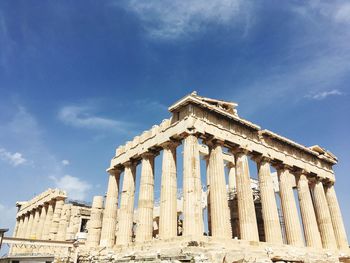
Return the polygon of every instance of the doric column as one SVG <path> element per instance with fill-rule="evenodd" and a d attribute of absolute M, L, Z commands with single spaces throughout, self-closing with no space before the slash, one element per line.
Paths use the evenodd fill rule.
<path fill-rule="evenodd" d="M 142 155 L 142 164 L 141 171 L 140 188 L 138 206 L 138 224 L 136 230 L 136 242 L 141 242 L 148 241 L 152 239 L 153 231 L 153 218 L 154 196 L 154 154 L 149 152 Z"/>
<path fill-rule="evenodd" d="M 88 247 L 97 247 L 100 242 L 101 229 L 102 225 L 102 221 L 103 201 L 103 196 L 94 196 L 92 205 L 91 214 L 90 220 L 88 224 L 88 231 L 86 245 Z"/>
<path fill-rule="evenodd" d="M 40 211 L 39 207 L 34 210 L 34 216 L 30 238 L 35 239 L 37 239 L 36 235 L 38 227 L 40 215 Z"/>
<path fill-rule="evenodd" d="M 135 186 L 136 168 L 136 164 L 130 161 L 124 164 L 125 168 L 123 182 L 123 186 L 121 196 L 121 201 L 120 208 L 118 216 L 118 227 L 116 241 L 116 245 L 125 245 L 132 242 L 133 219 L 134 205 Z"/>
<path fill-rule="evenodd" d="M 43 228 L 44 228 L 46 218 L 47 210 L 47 206 L 46 204 L 42 206 L 41 205 L 41 210 L 38 224 L 36 232 L 36 238 L 38 239 L 42 239 Z"/>
<path fill-rule="evenodd" d="M 67 230 L 69 223 L 71 211 L 71 204 L 64 204 L 61 214 L 57 234 L 55 238 L 55 240 L 61 241 L 65 241 L 66 240 Z"/>
<path fill-rule="evenodd" d="M 21 232 L 21 236 L 19 237 L 24 238 L 26 238 L 26 234 L 28 226 L 29 216 L 28 214 L 24 214 L 23 217 L 24 218 L 23 221 L 24 221 L 23 223 L 23 227 Z"/>
<path fill-rule="evenodd" d="M 20 228 L 20 224 L 21 222 L 19 217 L 17 217 L 16 220 L 15 226 L 13 232 L 13 237 L 17 237 L 18 235 L 19 230 Z"/>
<path fill-rule="evenodd" d="M 236 168 L 234 163 L 232 162 L 230 162 L 226 165 L 228 169 L 228 191 L 231 197 L 232 196 L 233 198 L 233 194 L 236 187 Z"/>
<path fill-rule="evenodd" d="M 279 176 L 280 184 L 280 192 L 282 208 L 284 218 L 286 234 L 288 244 L 298 246 L 304 246 L 300 224 L 298 213 L 293 191 L 293 185 L 294 175 L 290 173 L 289 169 L 284 166 L 282 167 L 278 167 L 277 171 Z"/>
<path fill-rule="evenodd" d="M 209 174 L 210 174 L 209 156 L 207 156 L 205 157 L 206 165 L 206 174 L 207 192 L 207 211 L 208 229 L 208 236 L 210 236 L 212 235 L 211 224 L 211 220 L 210 197 L 210 178 Z"/>
<path fill-rule="evenodd" d="M 32 224 L 33 226 L 34 216 L 34 211 L 30 211 L 29 213 L 29 217 L 27 226 L 26 233 L 25 237 L 27 238 L 31 238 Z"/>
<path fill-rule="evenodd" d="M 224 238 L 231 238 L 232 236 L 227 195 L 226 184 L 225 179 L 224 164 L 222 150 L 222 144 L 217 141 L 211 141 L 208 143 L 209 149 L 209 169 L 208 173 L 210 188 L 210 205 L 211 227 L 211 234 L 213 237 Z"/>
<path fill-rule="evenodd" d="M 159 235 L 160 239 L 165 239 L 175 237 L 177 236 L 177 183 L 176 160 L 176 148 L 178 144 L 173 142 L 168 142 L 162 145 L 164 150 L 163 151 L 162 169 L 161 188 L 161 196 L 159 226 Z"/>
<path fill-rule="evenodd" d="M 258 158 L 257 162 L 259 182 L 261 202 L 262 206 L 262 214 L 264 225 L 264 230 L 266 242 L 278 244 L 282 244 L 283 242 L 280 224 L 277 206 L 276 202 L 274 189 L 270 169 L 269 159 L 263 157 L 259 159 Z"/>
<path fill-rule="evenodd" d="M 105 246 L 111 248 L 115 243 L 116 234 L 115 236 L 117 220 L 118 201 L 119 185 L 120 175 L 121 171 L 117 169 L 108 169 L 109 176 L 107 194 L 105 202 L 105 207 L 103 213 L 102 228 L 101 233 L 100 246 Z"/>
<path fill-rule="evenodd" d="M 48 240 L 49 238 L 50 229 L 53 216 L 54 210 L 54 201 L 52 201 L 48 203 L 47 211 L 47 215 L 46 216 L 44 225 L 42 235 L 42 239 L 44 240 Z"/>
<path fill-rule="evenodd" d="M 331 217 L 334 232 L 337 242 L 339 250 L 340 249 L 342 249 L 347 250 L 349 247 L 346 233 L 344 223 L 343 221 L 341 212 L 333 184 L 328 184 L 325 188 L 326 197 Z"/>
<path fill-rule="evenodd" d="M 56 202 L 51 224 L 50 229 L 49 239 L 52 240 L 56 240 L 56 237 L 58 230 L 59 223 L 63 206 L 64 204 L 64 200 L 62 199 L 58 199 L 60 200 L 56 200 Z"/>
<path fill-rule="evenodd" d="M 300 175 L 297 183 L 298 191 L 299 202 L 304 230 L 306 245 L 310 247 L 318 248 L 322 248 L 321 237 L 318 228 L 315 214 L 311 196 L 309 186 L 309 182 L 306 175 L 302 172 Z"/>
<path fill-rule="evenodd" d="M 23 232 L 24 222 L 24 218 L 25 217 L 21 216 L 19 218 L 19 225 L 18 230 L 16 234 L 17 239 L 18 238 L 23 237 Z"/>
<path fill-rule="evenodd" d="M 242 151 L 238 151 L 235 153 L 236 173 L 236 186 L 238 206 L 238 210 L 240 230 L 241 239 L 245 240 L 254 241 L 259 241 L 259 236 L 256 216 L 252 190 L 251 185 L 249 169 L 248 160 L 246 152 Z"/>
<path fill-rule="evenodd" d="M 183 236 L 188 236 L 199 237 L 203 236 L 204 227 L 203 224 L 203 213 L 201 203 L 201 195 L 202 193 L 200 167 L 200 158 L 198 146 L 198 140 L 196 136 L 191 134 L 187 136 L 184 140 L 183 169 Z"/>
<path fill-rule="evenodd" d="M 316 180 L 313 188 L 314 198 L 314 203 L 317 220 L 321 236 L 322 244 L 324 248 L 331 249 L 336 249 L 337 245 L 333 229 L 331 218 L 322 182 L 320 180 Z"/>

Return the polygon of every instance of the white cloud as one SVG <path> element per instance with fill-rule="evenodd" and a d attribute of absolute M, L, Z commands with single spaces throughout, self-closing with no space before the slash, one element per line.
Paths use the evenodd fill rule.
<path fill-rule="evenodd" d="M 7 162 L 11 165 L 15 167 L 19 165 L 21 165 L 27 162 L 27 160 L 23 157 L 21 153 L 17 152 L 13 153 L 10 152 L 5 150 L 4 148 L 0 148 L 0 159 Z"/>
<path fill-rule="evenodd" d="M 350 23 L 350 3 L 345 3 L 345 4 L 338 6 L 336 10 L 335 15 L 334 17 L 337 22 Z"/>
<path fill-rule="evenodd" d="M 310 95 L 312 94 L 305 96 L 308 98 L 318 100 L 322 100 L 330 96 L 341 95 L 343 95 L 343 93 L 336 89 L 334 89 L 334 90 L 318 92 L 319 93 L 314 94 Z"/>
<path fill-rule="evenodd" d="M 62 162 L 61 162 L 63 166 L 67 166 L 71 163 L 70 162 L 69 160 L 62 160 Z"/>
<path fill-rule="evenodd" d="M 106 129 L 114 131 L 124 132 L 126 127 L 130 126 L 128 123 L 107 118 L 96 116 L 91 113 L 91 108 L 82 106 L 66 106 L 61 108 L 58 114 L 59 119 L 66 124 L 75 127 L 79 128 L 98 129 Z"/>
<path fill-rule="evenodd" d="M 204 30 L 211 24 L 227 25 L 231 26 L 241 22 L 248 23 L 250 18 L 249 15 L 250 12 L 246 12 L 247 6 L 247 1 L 237 0 L 213 0 L 209 1 L 195 0 L 186 0 L 188 1 L 176 0 L 150 1 L 145 0 L 130 0 L 125 3 L 126 9 L 136 14 L 142 22 L 144 27 L 152 37 L 160 39 L 174 39 L 186 36 Z"/>
<path fill-rule="evenodd" d="M 91 188 L 92 187 L 89 183 L 82 180 L 80 178 L 68 175 L 64 175 L 63 177 L 58 178 L 54 176 L 50 176 L 49 178 L 54 181 L 56 187 L 58 188 L 66 191 L 69 198 L 71 199 L 82 200 L 86 197 L 87 193 Z"/>

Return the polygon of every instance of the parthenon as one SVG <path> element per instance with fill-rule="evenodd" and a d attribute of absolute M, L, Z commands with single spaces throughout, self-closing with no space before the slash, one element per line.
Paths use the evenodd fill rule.
<path fill-rule="evenodd" d="M 94 197 L 86 242 L 80 249 L 79 262 L 120 262 L 124 261 L 142 262 L 146 260 L 153 262 L 238 262 L 345 262 L 350 258 L 348 241 L 334 186 L 335 178 L 333 167 L 338 159 L 330 152 L 317 145 L 308 147 L 302 145 L 239 117 L 236 103 L 202 97 L 193 92 L 168 107 L 172 116 L 117 148 L 108 168 L 108 182 L 106 198 Z M 155 158 L 161 158 L 161 175 L 159 189 L 155 189 Z M 57 223 L 41 235 L 60 235 L 58 221 L 52 220 Z M 54 214 L 47 212 L 47 216 L 62 217 L 62 205 L 57 203 Z M 30 214 L 27 225 L 36 218 L 41 218 L 42 213 Z M 160 190 L 159 206 L 155 205 L 155 190 Z M 251 177 L 252 164 L 256 165 L 257 179 Z M 24 234 L 29 238 L 34 232 L 40 238 L 40 230 Z M 21 222 L 27 220 L 19 215 Z M 140 188 L 135 188 L 138 179 Z M 20 223 L 19 232 L 24 232 Z M 181 197 L 177 194 L 181 188 Z"/>

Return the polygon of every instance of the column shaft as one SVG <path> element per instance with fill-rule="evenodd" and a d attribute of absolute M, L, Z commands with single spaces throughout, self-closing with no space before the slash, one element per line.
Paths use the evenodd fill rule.
<path fill-rule="evenodd" d="M 58 230 L 59 223 L 63 206 L 64 204 L 64 200 L 60 199 L 61 200 L 57 200 L 55 206 L 54 213 L 53 215 L 51 224 L 50 229 L 49 239 L 52 240 L 56 240 L 56 237 Z"/>
<path fill-rule="evenodd" d="M 138 205 L 138 224 L 136 230 L 136 242 L 142 242 L 152 240 L 153 234 L 153 218 L 154 196 L 154 155 L 150 153 L 142 155 L 141 181 L 140 179 L 140 189 Z"/>
<path fill-rule="evenodd" d="M 209 167 L 210 167 L 208 176 L 210 185 L 210 205 L 211 227 L 211 233 L 213 237 L 224 238 L 231 238 L 232 236 L 230 221 L 228 202 L 225 178 L 223 157 L 221 144 L 220 145 L 215 142 L 210 146 L 209 153 Z"/>
<path fill-rule="evenodd" d="M 125 165 L 125 169 L 124 174 L 120 208 L 118 216 L 118 229 L 117 233 L 116 242 L 119 245 L 125 245 L 132 242 L 133 228 L 133 220 L 134 204 L 135 184 L 136 168 L 135 164 L 130 162 Z"/>
<path fill-rule="evenodd" d="M 293 191 L 293 178 L 294 176 L 290 173 L 288 169 L 283 168 L 278 170 L 279 177 L 280 181 L 280 192 L 282 208 L 284 218 L 286 234 L 288 244 L 298 246 L 304 246 L 300 224 L 298 213 Z"/>
<path fill-rule="evenodd" d="M 40 209 L 38 208 L 36 208 L 34 212 L 34 216 L 30 238 L 35 239 L 37 239 L 36 235 L 38 227 L 40 215 Z"/>
<path fill-rule="evenodd" d="M 48 205 L 46 219 L 45 217 L 45 221 L 42 234 L 42 239 L 44 240 L 48 240 L 49 238 L 50 229 L 53 216 L 54 210 L 54 203 L 50 202 Z"/>
<path fill-rule="evenodd" d="M 30 215 L 26 214 L 25 213 L 24 218 L 23 228 L 21 232 L 21 236 L 19 237 L 23 238 L 26 238 L 26 234 L 28 226 L 29 216 Z"/>
<path fill-rule="evenodd" d="M 88 232 L 86 244 L 87 247 L 97 247 L 100 242 L 100 238 L 102 225 L 102 221 L 103 201 L 103 197 L 101 196 L 95 196 L 93 199 L 91 214 L 90 220 L 88 224 Z"/>
<path fill-rule="evenodd" d="M 258 173 L 259 179 L 260 193 L 262 208 L 262 214 L 264 225 L 264 229 L 266 242 L 269 242 L 277 244 L 282 244 L 283 242 L 280 224 L 278 212 L 273 185 L 270 169 L 270 165 L 267 160 L 263 159 L 258 163 Z"/>
<path fill-rule="evenodd" d="M 56 240 L 60 241 L 64 241 L 66 240 L 67 230 L 69 223 L 70 216 L 71 206 L 70 204 L 64 204 L 64 206 L 63 206 L 60 219 L 57 233 L 55 241 Z"/>
<path fill-rule="evenodd" d="M 177 183 L 176 160 L 176 144 L 169 142 L 168 144 L 164 145 L 162 165 L 161 192 L 160 214 L 159 223 L 159 235 L 160 239 L 166 239 L 178 236 L 177 235 Z"/>
<path fill-rule="evenodd" d="M 109 171 L 109 177 L 107 193 L 103 215 L 102 228 L 101 233 L 100 246 L 104 246 L 111 247 L 115 244 L 116 232 L 117 217 L 118 203 L 119 183 L 120 175 L 120 171 L 115 169 Z"/>
<path fill-rule="evenodd" d="M 234 191 L 236 187 L 236 171 L 235 164 L 231 163 L 228 163 L 227 168 L 228 166 L 228 190 L 230 195 L 233 196 Z"/>
<path fill-rule="evenodd" d="M 341 212 L 337 198 L 334 187 L 334 185 L 328 185 L 326 188 L 326 197 L 331 217 L 333 227 L 339 250 L 340 249 L 342 249 L 347 250 L 349 247 L 347 237 L 343 220 Z"/>
<path fill-rule="evenodd" d="M 297 186 L 298 188 L 298 194 L 300 207 L 304 230 L 306 245 L 310 247 L 322 248 L 322 244 L 320 234 L 318 228 L 314 209 L 310 192 L 308 179 L 305 174 L 300 174 Z"/>
<path fill-rule="evenodd" d="M 206 173 L 207 191 L 207 211 L 208 229 L 208 235 L 210 236 L 212 235 L 211 220 L 210 197 L 210 170 L 209 157 L 206 157 Z"/>
<path fill-rule="evenodd" d="M 183 228 L 183 236 L 190 236 L 199 237 L 203 235 L 204 228 L 203 223 L 203 214 L 201 202 L 201 195 L 202 189 L 201 185 L 200 164 L 200 159 L 198 145 L 198 140 L 196 136 L 192 135 L 188 135 L 184 140 L 183 169 Z"/>
<path fill-rule="evenodd" d="M 313 193 L 314 191 L 314 202 L 316 215 L 321 237 L 323 247 L 329 249 L 336 249 L 337 245 L 333 229 L 331 218 L 324 190 L 323 185 L 321 181 L 317 180 L 314 186 Z"/>
<path fill-rule="evenodd" d="M 25 237 L 27 238 L 31 238 L 32 224 L 33 226 L 34 216 L 34 211 L 31 211 L 29 215 L 28 225 L 27 226 L 26 233 Z"/>
<path fill-rule="evenodd" d="M 40 218 L 39 216 L 39 221 L 36 233 L 36 238 L 38 239 L 42 239 L 42 235 L 45 222 L 46 218 L 47 211 L 47 207 L 48 206 L 44 205 L 41 207 Z"/>
<path fill-rule="evenodd" d="M 235 155 L 236 169 L 236 177 L 237 183 L 236 183 L 238 207 L 239 222 L 241 239 L 245 240 L 254 241 L 259 241 L 259 237 L 254 202 L 253 197 L 253 193 L 251 187 L 249 168 L 247 155 L 241 152 L 240 152 Z"/>

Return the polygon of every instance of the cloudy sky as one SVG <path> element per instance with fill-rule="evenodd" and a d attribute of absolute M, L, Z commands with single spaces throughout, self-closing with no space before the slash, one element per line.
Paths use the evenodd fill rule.
<path fill-rule="evenodd" d="M 0 5 L 0 220 L 0 227 L 12 227 L 15 219 L 15 201 L 29 199 L 49 187 L 58 187 L 67 190 L 71 198 L 90 201 L 93 195 L 105 193 L 107 181 L 106 170 L 117 146 L 169 116 L 167 107 L 195 89 L 199 95 L 238 102 L 238 115 L 307 146 L 318 144 L 332 151 L 340 160 L 335 169 L 337 180 L 336 188 L 349 234 L 350 231 L 350 191 L 348 190 L 350 172 L 350 3 L 346 1 L 282 1 L 200 0 L 165 0 L 159 1 L 137 0 L 83 0 L 69 1 L 1 0 Z"/>

